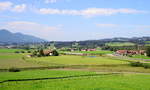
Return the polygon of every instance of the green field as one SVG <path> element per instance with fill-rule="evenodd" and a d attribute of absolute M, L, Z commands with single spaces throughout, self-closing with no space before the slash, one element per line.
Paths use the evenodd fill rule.
<path fill-rule="evenodd" d="M 40 90 L 149 90 L 150 86 L 148 85 L 150 77 L 148 74 L 119 74 L 115 75 L 115 74 L 106 75 L 100 74 L 102 75 L 94 76 L 76 77 L 72 78 L 60 79 L 39 80 L 33 81 L 35 80 L 27 81 L 21 81 L 9 82 L 1 83 L 0 86 L 1 90 Z M 0 80 L 17 79 L 35 78 L 37 77 L 58 77 L 74 75 L 81 75 L 92 74 L 95 72 L 75 71 L 41 71 L 35 71 L 31 72 L 29 71 L 25 71 L 27 72 L 23 72 L 12 74 L 10 72 L 10 74 L 8 77 L 6 73 L 5 75 L 7 76 L 3 76 L 1 77 L 5 78 Z M 18 75 L 25 75 L 19 77 Z M 3 72 L 2 76 L 4 74 Z"/>
<path fill-rule="evenodd" d="M 142 55 L 133 55 L 132 58 L 136 58 L 143 59 L 150 59 L 150 57 Z"/>
<path fill-rule="evenodd" d="M 145 43 L 149 43 L 150 45 L 150 41 L 145 41 Z"/>
<path fill-rule="evenodd" d="M 29 68 L 36 67 L 40 69 L 23 70 L 21 69 L 21 72 L 0 72 L 0 82 L 6 80 L 28 79 L 30 79 L 29 81 L 20 81 L 8 82 L 0 83 L 0 90 L 149 90 L 150 86 L 146 84 L 150 83 L 149 78 L 150 80 L 150 69 L 146 69 L 142 67 L 132 67 L 129 62 L 130 61 L 117 59 L 115 57 L 99 56 L 82 56 L 64 55 L 56 56 L 42 57 L 38 57 L 30 58 L 25 56 L 29 54 L 27 53 L 22 53 L 24 54 L 18 53 L 14 53 L 10 50 L 4 50 L 5 53 L 0 53 L 0 69 L 8 69 L 12 67 L 18 68 Z M 36 79 L 39 78 L 48 78 L 44 80 L 32 80 L 32 79 Z M 46 68 L 48 69 L 41 69 L 40 67 L 48 67 Z M 49 78 L 57 78 L 55 79 L 47 79 Z M 49 69 L 48 68 L 52 67 L 53 67 L 53 69 Z M 68 77 L 66 78 L 60 78 L 62 77 Z M 111 74 L 113 73 L 118 73 L 116 74 Z"/>
<path fill-rule="evenodd" d="M 74 51 L 70 53 L 78 53 L 91 54 L 110 54 L 114 52 L 112 51 L 107 51 L 102 50 L 98 51 Z"/>
<path fill-rule="evenodd" d="M 23 49 L 0 49 L 0 53 L 15 53 L 17 51 L 27 51 Z"/>
<path fill-rule="evenodd" d="M 43 64 L 48 66 L 55 65 L 115 65 L 120 64 L 118 65 L 123 64 L 128 64 L 128 62 L 119 60 L 112 59 L 105 57 L 98 57 L 82 56 L 73 56 L 66 55 L 62 56 L 57 56 L 59 57 L 55 56 L 48 57 L 32 58 L 28 58 L 27 61 L 31 61 Z"/>
<path fill-rule="evenodd" d="M 145 44 L 145 46 L 150 46 L 150 44 Z"/>
<path fill-rule="evenodd" d="M 40 78 L 55 77 L 62 77 L 67 76 L 80 75 L 95 74 L 97 74 L 95 72 L 85 71 L 70 71 L 56 70 L 50 70 L 47 69 L 43 70 L 32 70 L 17 72 L 0 72 L 0 78 L 1 76 L 0 81 L 8 80 L 23 79 L 29 79 Z"/>
<path fill-rule="evenodd" d="M 129 42 L 110 42 L 112 43 L 107 43 L 104 45 L 109 46 L 134 46 L 136 44 Z"/>
<path fill-rule="evenodd" d="M 23 61 L 23 56 L 25 56 L 25 54 L 21 54 L 9 53 L 0 53 L 0 69 L 8 69 L 14 67 L 18 68 L 33 67 L 37 67 L 42 66 L 37 64 L 29 62 L 28 62 L 24 60 Z"/>

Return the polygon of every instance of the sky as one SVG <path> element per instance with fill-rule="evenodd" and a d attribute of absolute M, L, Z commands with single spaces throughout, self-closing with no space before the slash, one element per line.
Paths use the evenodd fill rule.
<path fill-rule="evenodd" d="M 46 40 L 53 41 L 70 41 L 89 40 L 109 38 L 118 37 L 135 37 L 150 36 L 150 0 L 0 0 L 0 29 L 6 29 L 10 31 L 15 33 L 18 32 L 25 34 L 31 35 L 42 38 Z"/>

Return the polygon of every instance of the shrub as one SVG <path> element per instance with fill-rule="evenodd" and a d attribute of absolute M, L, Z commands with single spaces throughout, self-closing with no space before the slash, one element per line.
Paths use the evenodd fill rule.
<path fill-rule="evenodd" d="M 53 56 L 59 56 L 59 54 L 55 49 L 53 52 Z"/>
<path fill-rule="evenodd" d="M 12 67 L 12 68 L 9 69 L 9 72 L 20 72 L 21 70 L 17 68 Z"/>
<path fill-rule="evenodd" d="M 31 51 L 27 51 L 27 53 L 31 53 Z"/>
<path fill-rule="evenodd" d="M 25 51 L 21 51 L 21 53 L 25 53 Z"/>
<path fill-rule="evenodd" d="M 36 56 L 37 55 L 37 51 L 34 51 L 32 54 L 32 56 Z"/>
<path fill-rule="evenodd" d="M 131 62 L 131 64 L 130 62 L 131 66 L 138 67 L 143 67 L 143 63 L 139 62 Z"/>
<path fill-rule="evenodd" d="M 147 57 L 148 55 L 150 58 L 150 47 L 147 47 L 146 50 Z"/>
<path fill-rule="evenodd" d="M 15 53 L 21 53 L 19 51 L 15 51 Z"/>
<path fill-rule="evenodd" d="M 145 69 L 150 68 L 150 64 L 146 63 L 144 63 L 143 66 Z"/>
<path fill-rule="evenodd" d="M 40 49 L 39 52 L 39 56 L 44 56 L 43 49 Z"/>

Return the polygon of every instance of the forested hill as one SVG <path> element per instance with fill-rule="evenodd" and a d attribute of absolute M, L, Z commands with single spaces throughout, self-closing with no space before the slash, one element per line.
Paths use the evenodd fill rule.
<path fill-rule="evenodd" d="M 28 43 L 39 42 L 43 42 L 46 40 L 40 39 L 40 38 L 29 35 L 27 35 L 20 33 L 15 33 L 9 32 L 9 31 L 5 29 L 1 29 L 0 32 L 0 43 Z"/>

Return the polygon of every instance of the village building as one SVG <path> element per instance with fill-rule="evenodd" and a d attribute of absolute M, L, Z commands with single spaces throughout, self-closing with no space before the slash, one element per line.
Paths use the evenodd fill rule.
<path fill-rule="evenodd" d="M 146 55 L 146 51 L 144 50 L 118 50 L 117 49 L 116 54 L 121 55 L 126 55 L 124 56 L 129 55 L 135 55 L 139 54 L 142 55 Z"/>

